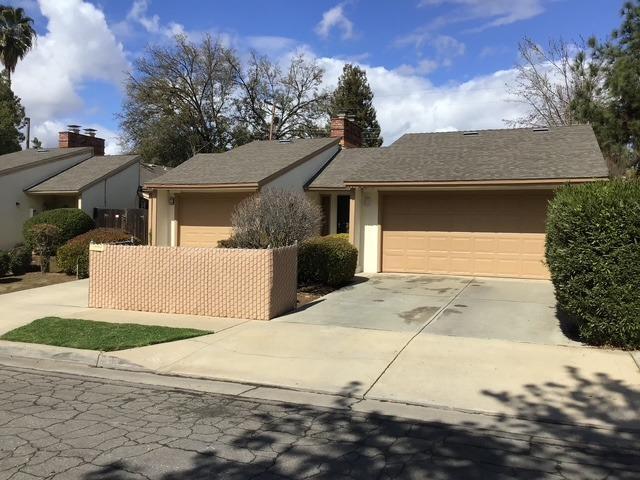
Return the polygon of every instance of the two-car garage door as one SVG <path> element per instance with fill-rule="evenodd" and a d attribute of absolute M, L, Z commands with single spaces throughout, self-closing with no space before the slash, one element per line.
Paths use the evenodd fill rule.
<path fill-rule="evenodd" d="M 382 271 L 387 272 L 400 272 L 532 278 L 548 278 L 549 274 L 544 262 L 545 223 L 547 204 L 552 195 L 550 191 L 532 190 L 528 191 L 474 192 L 426 192 L 382 193 Z"/>

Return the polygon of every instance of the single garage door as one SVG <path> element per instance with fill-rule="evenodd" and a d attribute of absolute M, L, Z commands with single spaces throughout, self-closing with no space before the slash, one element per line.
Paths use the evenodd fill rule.
<path fill-rule="evenodd" d="M 549 279 L 549 273 L 543 262 L 544 258 L 545 226 L 547 203 L 552 196 L 552 191 L 529 191 L 477 192 L 434 192 L 386 193 L 382 194 L 382 271 L 387 272 L 401 272 Z"/>
<path fill-rule="evenodd" d="M 249 193 L 222 193 L 218 194 L 202 193 L 181 193 L 177 197 L 178 245 L 196 247 L 216 247 L 218 241 L 229 237 L 231 233 L 231 215 L 238 202 L 247 197 Z"/>

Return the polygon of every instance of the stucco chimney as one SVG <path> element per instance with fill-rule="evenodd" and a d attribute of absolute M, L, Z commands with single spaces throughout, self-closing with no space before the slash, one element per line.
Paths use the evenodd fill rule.
<path fill-rule="evenodd" d="M 340 145 L 344 148 L 358 148 L 362 146 L 362 133 L 360 127 L 355 122 L 354 117 L 344 114 L 340 114 L 331 119 L 331 132 L 330 136 L 333 138 L 340 138 Z"/>
<path fill-rule="evenodd" d="M 95 136 L 96 129 L 85 129 L 85 134 L 80 133 L 80 125 L 69 125 L 67 131 L 59 132 L 59 148 L 89 147 L 93 148 L 95 156 L 103 156 L 105 152 L 105 140 Z"/>

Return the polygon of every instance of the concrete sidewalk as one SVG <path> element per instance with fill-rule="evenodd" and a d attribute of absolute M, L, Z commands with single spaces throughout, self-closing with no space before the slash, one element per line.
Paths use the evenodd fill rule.
<path fill-rule="evenodd" d="M 0 335 L 31 322 L 36 319 L 48 316 L 74 316 L 77 312 L 88 309 L 88 280 L 79 280 L 14 292 L 0 295 Z"/>

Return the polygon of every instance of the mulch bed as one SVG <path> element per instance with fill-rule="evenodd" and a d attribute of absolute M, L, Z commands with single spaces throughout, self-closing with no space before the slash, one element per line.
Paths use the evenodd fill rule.
<path fill-rule="evenodd" d="M 337 288 L 324 285 L 306 285 L 298 287 L 297 300 L 297 308 L 313 302 L 318 299 L 338 289 Z"/>
<path fill-rule="evenodd" d="M 70 276 L 63 273 L 49 273 L 43 274 L 39 271 L 31 271 L 33 272 L 28 272 L 23 275 L 10 275 L 0 277 L 0 294 L 10 293 L 12 292 L 34 288 L 76 280 L 76 276 Z"/>

